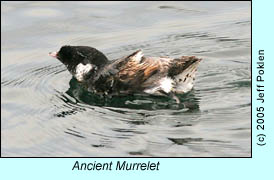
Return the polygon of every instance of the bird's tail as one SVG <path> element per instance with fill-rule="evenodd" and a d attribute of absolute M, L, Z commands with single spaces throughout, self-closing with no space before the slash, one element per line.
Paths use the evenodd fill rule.
<path fill-rule="evenodd" d="M 201 60 L 201 59 L 194 56 L 182 56 L 181 58 L 175 59 L 174 58 L 173 63 L 170 69 L 169 70 L 169 76 L 173 78 L 176 84 L 174 90 L 177 93 L 184 93 L 190 91 L 193 87 L 196 74 L 197 68 Z"/>

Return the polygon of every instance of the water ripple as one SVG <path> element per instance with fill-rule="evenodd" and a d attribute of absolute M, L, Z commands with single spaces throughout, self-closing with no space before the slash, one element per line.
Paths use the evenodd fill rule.
<path fill-rule="evenodd" d="M 181 157 L 232 156 L 249 156 L 251 147 L 250 141 L 251 81 L 250 65 L 251 61 L 250 17 L 250 3 L 240 3 L 192 2 L 180 3 L 176 2 L 120 3 L 62 3 L 42 2 L 13 3 L 5 2 L 3 7 L 4 27 L 1 48 L 1 116 L 1 132 L 3 136 L 2 149 L 2 156 L 79 156 L 83 157 L 108 156 L 136 156 L 141 157 L 177 156 Z M 182 103 L 178 105 L 171 98 L 138 95 L 123 97 L 102 98 L 83 89 L 60 62 L 54 61 L 47 56 L 47 52 L 56 49 L 65 44 L 93 46 L 105 52 L 110 59 L 122 57 L 138 49 L 142 49 L 145 55 L 178 57 L 184 55 L 196 55 L 203 59 L 199 67 L 194 88 L 191 92 L 179 96 Z M 50 14 L 39 14 L 39 9 Z"/>

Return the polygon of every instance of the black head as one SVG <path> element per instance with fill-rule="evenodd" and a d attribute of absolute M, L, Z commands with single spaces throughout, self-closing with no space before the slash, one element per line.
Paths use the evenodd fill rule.
<path fill-rule="evenodd" d="M 58 59 L 62 62 L 68 64 L 72 61 L 74 56 L 75 56 L 76 52 L 76 49 L 70 46 L 62 46 L 57 55 L 57 59 Z"/>
<path fill-rule="evenodd" d="M 74 46 L 64 45 L 66 46 L 62 46 L 60 50 L 58 52 L 48 54 L 58 59 L 59 60 L 69 68 L 71 67 L 72 68 L 76 66 L 80 63 L 85 64 L 91 64 L 96 66 L 99 68 L 103 67 L 108 61 L 107 57 L 102 53 L 96 49 L 91 47 L 85 46 Z"/>
<path fill-rule="evenodd" d="M 68 66 L 80 64 L 79 63 L 84 60 L 85 57 L 79 53 L 78 53 L 77 49 L 73 46 L 71 46 L 65 45 L 67 46 L 62 46 L 58 52 L 56 56 L 57 59 L 59 60 L 64 64 Z"/>

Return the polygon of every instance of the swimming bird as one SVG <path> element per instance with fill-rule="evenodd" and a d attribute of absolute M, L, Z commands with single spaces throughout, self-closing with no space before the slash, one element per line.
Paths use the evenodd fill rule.
<path fill-rule="evenodd" d="M 91 92 L 98 94 L 105 95 L 140 94 L 146 94 L 170 96 L 179 102 L 179 100 L 175 94 L 182 94 L 188 92 L 193 88 L 196 71 L 201 59 L 194 56 L 183 56 L 178 58 L 160 57 L 145 57 L 142 50 L 137 50 L 131 54 L 118 59 L 110 61 L 103 53 L 93 47 L 85 46 L 75 46 L 65 45 L 57 52 L 51 52 L 49 55 L 56 58 L 62 62 L 73 76 L 79 82 Z"/>

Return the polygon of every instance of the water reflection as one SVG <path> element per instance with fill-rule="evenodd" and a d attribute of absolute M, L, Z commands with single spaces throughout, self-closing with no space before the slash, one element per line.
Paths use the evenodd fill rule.
<path fill-rule="evenodd" d="M 59 98 L 66 104 L 77 104 L 81 103 L 86 104 L 93 106 L 106 107 L 106 108 L 110 107 L 110 110 L 121 113 L 124 111 L 120 109 L 111 109 L 113 108 L 140 109 L 147 110 L 168 109 L 172 109 L 177 110 L 184 109 L 186 113 L 199 110 L 199 98 L 195 97 L 195 90 L 185 94 L 177 95 L 181 102 L 181 103 L 177 104 L 172 98 L 168 97 L 159 96 L 137 95 L 126 95 L 107 97 L 103 97 L 92 93 L 87 91 L 78 83 L 76 79 L 72 78 L 69 83 L 70 86 L 68 90 L 63 94 L 59 92 L 60 94 Z M 58 113 L 58 116 L 63 116 L 67 115 L 74 114 L 78 111 L 85 111 L 85 108 L 77 107 L 73 106 L 70 111 L 62 112 Z"/>

